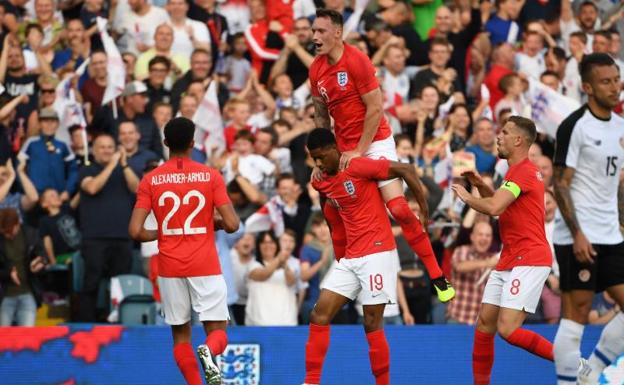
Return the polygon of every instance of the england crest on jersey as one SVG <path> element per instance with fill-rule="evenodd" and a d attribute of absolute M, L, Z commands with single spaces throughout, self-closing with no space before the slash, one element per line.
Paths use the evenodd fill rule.
<path fill-rule="evenodd" d="M 341 71 L 342 72 L 337 72 L 337 81 L 339 86 L 342 87 L 346 86 L 346 85 L 348 82 L 348 76 L 347 72 Z"/>
<path fill-rule="evenodd" d="M 345 190 L 349 195 L 354 195 L 355 191 L 355 187 L 352 181 L 350 180 L 348 180 L 343 183 Z"/>

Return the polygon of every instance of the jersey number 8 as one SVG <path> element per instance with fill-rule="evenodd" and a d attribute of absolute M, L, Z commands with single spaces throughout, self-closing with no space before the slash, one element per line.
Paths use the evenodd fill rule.
<path fill-rule="evenodd" d="M 165 200 L 170 198 L 173 202 L 173 206 L 164 219 L 162 223 L 162 231 L 163 235 L 186 235 L 205 234 L 207 231 L 206 227 L 191 227 L 191 224 L 194 219 L 205 206 L 205 198 L 198 190 L 190 190 L 182 199 L 182 204 L 187 205 L 189 204 L 192 197 L 196 197 L 198 199 L 198 203 L 196 207 L 186 219 L 183 228 L 169 228 L 168 225 L 171 219 L 179 209 L 181 202 L 179 197 L 174 192 L 168 191 L 163 192 L 159 198 L 158 205 L 161 207 L 165 205 Z"/>

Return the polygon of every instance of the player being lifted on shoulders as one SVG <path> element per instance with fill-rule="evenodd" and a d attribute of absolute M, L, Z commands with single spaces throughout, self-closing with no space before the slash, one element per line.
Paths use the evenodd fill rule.
<path fill-rule="evenodd" d="M 426 211 L 426 203 L 413 165 L 382 159 L 377 160 L 363 157 L 354 158 L 344 170 L 339 169 L 341 154 L 337 147 L 336 140 L 331 131 L 325 128 L 316 128 L 308 136 L 307 147 L 316 165 L 323 174 L 322 178 L 312 182 L 314 188 L 320 193 L 322 210 L 333 234 L 343 234 L 343 238 L 332 236 L 337 263 L 322 285 L 320 296 L 310 316 L 310 330 L 306 350 L 306 384 L 319 384 L 323 363 L 329 344 L 329 323 L 347 301 L 354 300 L 361 291 L 364 315 L 364 327 L 369 345 L 369 355 L 372 369 L 377 385 L 389 385 L 389 349 L 383 329 L 383 316 L 385 304 L 396 303 L 399 263 L 396 246 L 389 219 L 376 182 L 392 178 L 403 178 L 416 197 L 420 206 Z"/>
<path fill-rule="evenodd" d="M 220 229 L 231 233 L 239 228 L 239 220 L 228 197 L 223 179 L 219 171 L 191 160 L 195 126 L 192 121 L 181 117 L 170 120 L 164 128 L 165 142 L 170 151 L 170 160 L 144 176 L 139 185 L 136 204 L 129 225 L 129 233 L 132 238 L 142 242 L 158 240 L 159 252 L 158 261 L 159 283 L 165 320 L 172 328 L 175 360 L 188 385 L 201 385 L 202 383 L 194 351 L 191 345 L 191 311 L 197 312 L 207 335 L 205 345 L 200 345 L 197 351 L 204 370 L 204 376 L 208 385 L 221 384 L 221 373 L 213 358 L 222 353 L 227 345 L 226 325 L 229 318 L 227 303 L 226 283 L 222 275 L 215 244 L 214 231 Z M 157 230 L 144 230 L 145 219 L 152 210 L 159 225 Z M 215 208 L 221 218 L 214 218 Z"/>
<path fill-rule="evenodd" d="M 318 9 L 313 26 L 313 38 L 317 55 L 309 70 L 311 89 L 315 110 L 315 122 L 318 127 L 331 128 L 330 115 L 334 120 L 334 128 L 338 150 L 342 153 L 340 161 L 340 169 L 346 168 L 351 160 L 360 156 L 375 159 L 385 158 L 394 161 L 398 160 L 390 126 L 383 115 L 383 97 L 375 73 L 375 69 L 367 56 L 354 47 L 343 42 L 343 19 L 341 14 L 332 10 Z M 438 264 L 425 228 L 409 208 L 403 193 L 403 183 L 398 179 L 379 182 L 379 189 L 388 210 L 401 227 L 404 237 L 426 267 L 440 301 L 447 302 L 454 297 L 455 292 L 444 276 Z M 313 179 L 319 179 L 320 172 L 316 169 L 313 173 Z"/>
<path fill-rule="evenodd" d="M 544 185 L 539 170 L 528 158 L 528 151 L 536 136 L 536 128 L 532 120 L 512 115 L 497 138 L 499 158 L 507 159 L 510 167 L 500 188 L 495 192 L 486 185 L 481 178 L 472 172 L 464 173 L 470 183 L 477 187 L 482 198 L 473 197 L 462 185 L 453 185 L 453 189 L 464 202 L 477 211 L 492 216 L 499 216 L 500 234 L 503 246 L 500 261 L 490 276 L 485 288 L 475 333 L 473 351 L 473 371 L 474 385 L 489 385 L 494 356 L 494 339 L 496 332 L 509 343 L 548 360 L 553 361 L 553 345 L 543 337 L 521 327 L 528 313 L 535 312 L 545 282 L 551 270 L 552 254 L 545 235 L 544 220 Z"/>

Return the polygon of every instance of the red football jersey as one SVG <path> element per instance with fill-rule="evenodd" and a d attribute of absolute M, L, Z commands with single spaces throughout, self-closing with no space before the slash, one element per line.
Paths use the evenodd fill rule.
<path fill-rule="evenodd" d="M 516 266 L 552 266 L 552 254 L 545 233 L 544 183 L 538 169 L 528 158 L 510 167 L 506 175 L 501 188 L 505 188 L 513 192 L 518 198 L 508 206 L 499 218 L 499 224 L 501 238 L 503 245 L 501 257 L 496 270 L 509 270 Z"/>
<path fill-rule="evenodd" d="M 334 129 L 339 150 L 343 152 L 355 149 L 363 133 L 366 107 L 362 100 L 361 96 L 379 87 L 375 69 L 370 60 L 366 55 L 351 45 L 345 44 L 343 54 L 339 61 L 333 65 L 329 64 L 327 55 L 316 56 L 309 70 L 309 75 L 312 96 L 322 97 L 334 122 Z M 385 139 L 391 135 L 391 129 L 383 114 L 379 126 L 373 141 Z"/>
<path fill-rule="evenodd" d="M 230 203 L 222 176 L 218 171 L 189 159 L 175 158 L 168 161 L 143 177 L 139 185 L 135 207 L 153 211 L 158 223 L 159 275 L 165 277 L 185 277 L 215 275 L 221 274 L 220 266 L 214 238 L 213 212 L 215 207 Z"/>
<path fill-rule="evenodd" d="M 312 182 L 314 188 L 327 198 L 327 203 L 337 208 L 345 227 L 346 237 L 346 245 L 345 258 L 355 258 L 395 249 L 396 246 L 389 219 L 384 203 L 377 186 L 377 180 L 388 179 L 389 161 L 384 159 L 377 160 L 361 157 L 352 159 L 347 169 L 332 176 L 325 174 L 323 180 Z"/>

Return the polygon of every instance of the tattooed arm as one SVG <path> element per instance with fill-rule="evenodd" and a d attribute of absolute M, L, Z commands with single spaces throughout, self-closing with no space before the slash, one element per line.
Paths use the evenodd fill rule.
<path fill-rule="evenodd" d="M 554 171 L 554 183 L 555 197 L 559 210 L 571 233 L 574 240 L 573 249 L 575 255 L 578 261 L 582 263 L 593 263 L 596 253 L 593 247 L 580 228 L 576 214 L 573 201 L 570 192 L 570 188 L 575 172 L 574 168 L 559 166 L 555 166 Z"/>
<path fill-rule="evenodd" d="M 331 129 L 331 121 L 329 113 L 326 105 L 322 98 L 318 97 L 313 97 L 313 103 L 315 112 L 314 115 L 314 120 L 316 127 L 320 128 L 324 128 Z"/>
<path fill-rule="evenodd" d="M 580 231 L 580 229 L 576 215 L 573 201 L 572 200 L 570 192 L 570 188 L 573 177 L 575 173 L 575 169 L 570 167 L 554 166 L 554 189 L 556 202 L 561 214 L 573 237 Z"/>

